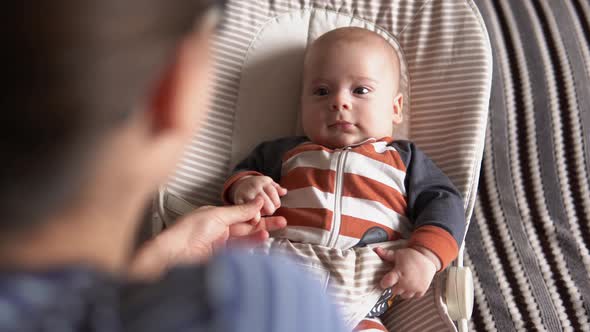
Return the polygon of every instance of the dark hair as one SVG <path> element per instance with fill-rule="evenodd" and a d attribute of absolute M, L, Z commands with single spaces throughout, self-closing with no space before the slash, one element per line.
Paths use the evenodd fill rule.
<path fill-rule="evenodd" d="M 196 17 L 213 1 L 185 0 L 46 0 L 37 1 L 15 0 L 3 5 L 1 25 L 2 43 L 0 63 L 0 105 L 3 117 L 0 121 L 0 152 L 3 160 L 0 175 L 0 232 L 30 227 L 71 200 L 79 190 L 84 174 L 98 141 L 112 128 L 127 118 L 165 63 L 171 61 L 180 39 L 193 28 Z"/>

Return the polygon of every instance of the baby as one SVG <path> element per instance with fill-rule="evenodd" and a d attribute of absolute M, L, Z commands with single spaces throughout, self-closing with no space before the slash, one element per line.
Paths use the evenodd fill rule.
<path fill-rule="evenodd" d="M 225 185 L 223 196 L 227 203 L 243 203 L 262 195 L 265 201 L 261 215 L 284 215 L 288 225 L 284 230 L 274 235 L 292 241 L 339 248 L 344 250 L 369 244 L 407 238 L 407 247 L 396 250 L 374 249 L 379 256 L 393 266 L 381 281 L 386 302 L 397 295 L 405 299 L 422 296 L 428 288 L 436 272 L 443 269 L 456 258 L 465 229 L 465 222 L 462 198 L 449 179 L 411 142 L 391 139 L 393 125 L 402 123 L 403 96 L 399 91 L 400 63 L 395 50 L 384 38 L 366 29 L 348 27 L 333 30 L 321 36 L 308 49 L 305 56 L 301 102 L 302 122 L 306 137 L 288 137 L 260 144 L 252 154 L 239 164 Z M 374 308 L 356 330 L 375 328 L 386 331 L 376 318 L 385 310 Z"/>

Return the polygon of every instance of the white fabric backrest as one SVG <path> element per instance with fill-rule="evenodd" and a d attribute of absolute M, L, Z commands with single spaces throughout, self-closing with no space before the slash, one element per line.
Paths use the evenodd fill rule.
<path fill-rule="evenodd" d="M 491 48 L 483 21 L 471 0 L 350 0 L 332 1 L 310 0 L 229 0 L 225 26 L 215 41 L 216 56 L 215 93 L 207 122 L 199 133 L 195 136 L 175 174 L 166 187 L 166 192 L 173 199 L 162 202 L 171 213 L 184 213 L 188 205 L 178 204 L 179 199 L 194 205 L 219 204 L 219 194 L 233 162 L 262 140 L 296 133 L 301 61 L 305 45 L 325 31 L 342 25 L 359 25 L 386 32 L 399 42 L 408 71 L 411 90 L 406 98 L 411 103 L 405 107 L 412 110 L 409 125 L 409 138 L 425 151 L 453 181 L 464 195 L 466 214 L 469 220 L 474 203 L 484 142 L 484 133 L 486 128 L 492 69 Z M 277 98 L 257 98 L 264 89 L 273 86 Z M 288 18 L 293 19 L 288 25 L 274 24 Z M 281 40 L 281 34 L 288 43 L 272 42 Z"/>

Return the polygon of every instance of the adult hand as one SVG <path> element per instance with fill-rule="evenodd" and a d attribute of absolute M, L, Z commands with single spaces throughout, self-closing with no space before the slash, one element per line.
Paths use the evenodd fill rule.
<path fill-rule="evenodd" d="M 172 226 L 145 244 L 139 251 L 130 268 L 130 277 L 147 278 L 154 278 L 166 271 L 168 267 L 178 264 L 197 263 L 208 259 L 213 253 L 214 249 L 223 246 L 229 241 L 234 241 L 242 243 L 254 243 L 263 241 L 267 239 L 270 231 L 280 229 L 286 226 L 286 220 L 282 217 L 272 217 L 262 218 L 259 223 L 254 225 L 250 222 L 259 212 L 264 203 L 263 199 L 259 197 L 248 203 L 239 205 L 220 207 L 203 207 L 183 217 Z"/>
<path fill-rule="evenodd" d="M 381 248 L 376 248 L 375 251 L 382 259 L 393 264 L 393 269 L 384 276 L 381 281 L 381 287 L 385 289 L 391 287 L 393 296 L 398 295 L 405 299 L 413 298 L 414 296 L 421 297 L 427 291 L 434 276 L 440 265 L 436 256 L 429 251 L 423 252 L 425 249 L 405 248 L 393 250 L 389 250 Z"/>
<path fill-rule="evenodd" d="M 252 176 L 245 176 L 233 184 L 229 190 L 229 196 L 234 204 L 241 204 L 249 202 L 253 200 L 257 197 L 262 197 L 264 201 L 264 204 L 261 210 L 262 215 L 272 215 L 281 205 L 280 197 L 281 197 L 287 194 L 287 190 L 275 182 L 271 177 L 259 175 Z"/>

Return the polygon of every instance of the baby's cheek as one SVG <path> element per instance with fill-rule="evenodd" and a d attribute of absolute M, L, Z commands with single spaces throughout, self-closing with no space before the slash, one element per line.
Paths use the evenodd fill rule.
<path fill-rule="evenodd" d="M 307 114 L 308 115 L 304 115 L 302 123 L 303 129 L 307 136 L 312 136 L 320 134 L 322 130 L 322 128 L 321 124 L 323 123 L 321 117 L 317 115 L 313 115 Z"/>

